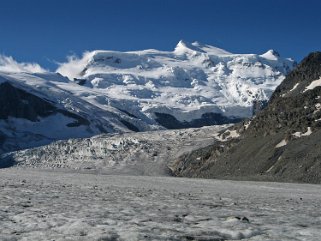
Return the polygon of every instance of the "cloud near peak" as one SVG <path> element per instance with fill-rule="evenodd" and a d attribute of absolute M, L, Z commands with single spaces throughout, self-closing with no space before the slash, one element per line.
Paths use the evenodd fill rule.
<path fill-rule="evenodd" d="M 17 73 L 21 72 L 34 73 L 42 73 L 47 71 L 38 64 L 34 63 L 17 62 L 14 58 L 10 56 L 0 55 L 0 71 L 2 72 Z"/>
<path fill-rule="evenodd" d="M 92 58 L 93 52 L 88 52 L 88 51 L 83 53 L 82 57 L 80 57 L 80 58 L 75 55 L 68 56 L 67 58 L 67 62 L 63 63 L 59 63 L 59 66 L 57 70 L 55 71 L 65 76 L 66 76 L 71 79 L 76 78 L 80 78 L 81 76 L 82 78 L 81 73 L 84 69 L 88 63 L 88 61 Z"/>

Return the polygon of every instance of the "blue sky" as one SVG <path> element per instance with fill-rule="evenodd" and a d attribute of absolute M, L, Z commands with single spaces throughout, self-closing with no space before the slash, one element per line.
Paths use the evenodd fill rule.
<path fill-rule="evenodd" d="M 65 60 L 67 55 L 74 54 L 79 55 L 86 50 L 100 49 L 125 51 L 152 48 L 163 50 L 172 50 L 180 39 L 192 42 L 196 40 L 203 43 L 210 44 L 237 53 L 262 53 L 269 49 L 276 49 L 282 56 L 291 57 L 299 61 L 311 51 L 321 50 L 321 1 L 315 0 L 223 0 L 219 1 L 209 0 L 75 0 L 2 0 L 0 10 L 0 53 L 12 56 L 19 61 L 36 62 L 47 68 L 54 70 L 56 66 L 55 62 L 61 62 Z"/>

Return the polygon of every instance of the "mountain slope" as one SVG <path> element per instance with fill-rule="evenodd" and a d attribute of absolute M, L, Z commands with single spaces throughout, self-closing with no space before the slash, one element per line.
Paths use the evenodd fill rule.
<path fill-rule="evenodd" d="M 0 108 L 0 153 L 48 144 L 54 141 L 59 140 L 72 138 L 87 137 L 103 133 L 126 132 L 133 130 L 150 130 L 154 129 L 153 125 L 149 125 L 145 122 L 129 115 L 123 111 L 106 105 L 100 105 L 94 100 L 101 97 L 92 92 L 90 96 L 95 98 L 87 101 L 86 97 L 88 92 L 85 87 L 81 87 L 58 74 L 50 73 L 35 74 L 25 73 L 2 73 L 0 76 L 0 100 L 2 104 Z"/>
<path fill-rule="evenodd" d="M 321 52 L 311 54 L 302 61 L 295 70 L 290 73 L 274 93 L 267 108 L 255 116 L 251 122 L 234 127 L 236 133 L 235 138 L 190 153 L 179 158 L 175 164 L 171 167 L 174 173 L 179 176 L 186 176 L 216 178 L 230 178 L 287 181 L 295 181 L 321 183 L 321 138 L 321 83 L 320 79 L 321 73 Z"/>

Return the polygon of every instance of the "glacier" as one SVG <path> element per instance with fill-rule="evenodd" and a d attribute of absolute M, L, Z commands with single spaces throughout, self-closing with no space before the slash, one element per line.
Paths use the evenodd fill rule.
<path fill-rule="evenodd" d="M 291 241 L 295 240 L 310 241 L 317 241 L 321 239 L 321 224 L 320 220 L 321 196 L 320 185 L 258 182 L 239 182 L 224 180 L 213 180 L 161 177 L 114 175 L 98 175 L 64 172 L 57 172 L 16 169 L 0 169 L 0 184 L 1 189 L 0 202 L 0 240 L 78 240 L 82 241 L 91 240 L 130 240 L 134 241 L 139 240 L 238 240 L 259 241 L 278 240 Z"/>

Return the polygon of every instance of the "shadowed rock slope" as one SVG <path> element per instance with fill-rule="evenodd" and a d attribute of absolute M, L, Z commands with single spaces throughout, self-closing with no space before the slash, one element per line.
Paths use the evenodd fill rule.
<path fill-rule="evenodd" d="M 215 144 L 186 154 L 180 157 L 170 168 L 176 176 L 249 180 L 285 181 L 296 182 L 321 183 L 321 75 L 321 52 L 314 52 L 308 56 L 292 71 L 275 91 L 267 107 L 256 115 L 251 121 L 236 125 L 232 129 L 221 134 L 221 141 Z"/>
<path fill-rule="evenodd" d="M 54 136 L 50 130 L 65 132 L 67 128 L 73 128 L 82 127 L 86 128 L 89 124 L 89 121 L 79 115 L 60 108 L 56 107 L 54 103 L 46 99 L 38 97 L 37 95 L 28 92 L 13 85 L 8 82 L 0 83 L 0 154 L 14 150 L 26 148 L 36 145 L 47 144 L 55 140 Z M 47 119 L 54 120 L 50 122 L 46 122 Z M 57 126 L 51 126 L 48 124 L 54 124 Z M 4 166 L 0 163 L 0 168 Z"/>

